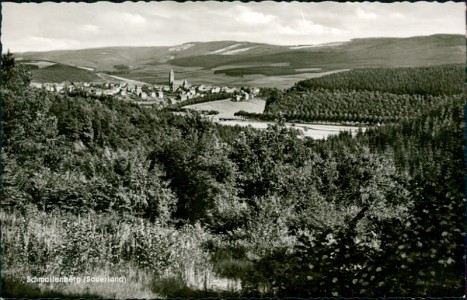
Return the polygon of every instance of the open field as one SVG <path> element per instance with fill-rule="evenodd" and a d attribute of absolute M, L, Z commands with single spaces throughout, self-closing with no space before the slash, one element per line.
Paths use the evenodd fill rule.
<path fill-rule="evenodd" d="M 228 76 L 241 76 L 253 74 L 259 74 L 268 76 L 281 75 L 287 75 L 296 74 L 296 71 L 294 67 L 286 67 L 264 66 L 260 66 L 256 67 L 252 67 L 234 68 L 215 71 L 215 74 L 224 74 Z"/>
<path fill-rule="evenodd" d="M 253 73 L 240 76 L 231 76 L 224 74 L 215 74 L 215 70 L 207 70 L 200 67 L 183 67 L 173 66 L 166 64 L 141 66 L 127 73 L 123 72 L 113 72 L 110 74 L 102 73 L 98 73 L 79 67 L 73 67 L 60 64 L 56 64 L 45 66 L 43 63 L 40 68 L 32 71 L 34 81 L 41 82 L 85 81 L 123 81 L 140 84 L 168 84 L 168 75 L 171 69 L 173 69 L 177 80 L 187 79 L 190 84 L 196 84 L 221 85 L 236 87 L 246 86 L 261 87 L 274 87 L 282 89 L 291 87 L 298 81 L 322 76 L 336 72 L 345 71 L 343 70 L 337 70 L 325 72 L 316 72 L 310 73 L 311 69 L 291 69 L 286 66 L 277 66 L 275 73 L 281 74 L 281 69 L 291 71 L 285 75 L 281 75 L 269 76 Z M 249 65 L 244 65 L 246 69 L 255 69 L 247 67 Z M 268 68 L 273 68 L 273 66 L 268 66 Z M 290 76 L 290 72 L 295 73 Z"/>
<path fill-rule="evenodd" d="M 121 81 L 125 82 L 129 84 L 138 85 L 143 85 L 147 83 L 139 81 L 138 81 L 121 77 L 117 76 L 100 73 L 97 74 L 97 75 L 106 81 Z"/>
<path fill-rule="evenodd" d="M 32 76 L 32 80 L 38 82 L 62 82 L 66 81 L 73 82 L 97 82 L 102 81 L 94 72 L 86 70 L 80 68 L 67 65 L 59 64 L 59 63 L 46 66 L 42 63 L 39 68 L 31 70 Z"/>
<path fill-rule="evenodd" d="M 365 132 L 366 128 L 353 126 L 326 125 L 316 124 L 292 123 L 286 123 L 286 127 L 301 130 L 304 136 L 313 138 L 314 139 L 326 139 L 330 135 L 335 135 L 341 132 L 346 131 L 350 131 L 353 135 L 360 129 Z M 273 122 L 260 121 L 242 120 L 228 120 L 224 121 L 218 121 L 219 124 L 231 126 L 240 126 L 245 127 L 250 126 L 257 129 L 266 129 L 268 126 L 273 124 Z"/>
<path fill-rule="evenodd" d="M 252 63 L 244 64 L 233 64 L 225 65 L 213 68 L 210 70 L 216 71 L 221 70 L 225 70 L 239 68 L 259 67 L 285 67 L 290 66 L 290 63 L 287 62 L 283 63 L 273 63 L 269 64 L 250 62 Z"/>
<path fill-rule="evenodd" d="M 113 73 L 113 75 L 132 80 L 139 81 L 151 84 L 168 84 L 168 74 L 173 68 L 176 80 L 187 79 L 190 84 L 198 84 L 221 85 L 236 87 L 246 86 L 259 87 L 265 87 L 288 88 L 292 86 L 298 81 L 322 76 L 336 72 L 347 70 L 336 70 L 325 72 L 320 72 L 316 69 L 317 72 L 310 73 L 311 69 L 300 70 L 291 69 L 284 65 L 276 66 L 278 71 L 273 72 L 282 75 L 269 76 L 253 73 L 240 76 L 231 76 L 220 73 L 215 73 L 215 70 L 202 69 L 201 67 L 181 67 L 164 64 L 158 65 L 148 65 L 140 67 L 127 73 Z M 280 73 L 280 69 L 286 69 L 290 72 L 283 74 Z M 238 66 L 225 66 L 227 69 L 240 67 Z M 248 70 L 249 65 L 242 65 Z M 268 66 L 269 69 L 274 66 Z"/>
<path fill-rule="evenodd" d="M 251 126 L 258 129 L 266 129 L 268 125 L 274 124 L 273 122 L 259 121 L 243 120 L 242 117 L 234 116 L 235 113 L 242 110 L 247 112 L 256 113 L 262 113 L 266 104 L 265 100 L 259 99 L 255 99 L 247 101 L 235 102 L 225 99 L 227 100 L 222 100 L 203 103 L 185 106 L 184 108 L 192 109 L 200 111 L 204 110 L 205 111 L 214 110 L 220 113 L 212 118 L 212 119 L 219 124 L 231 126 Z M 318 124 L 292 123 L 286 123 L 287 127 L 301 130 L 305 136 L 314 138 L 315 139 L 323 139 L 330 135 L 345 131 L 350 131 L 354 134 L 360 127 L 352 126 L 326 125 Z M 229 120 L 221 120 L 223 119 L 231 119 Z M 363 132 L 366 128 L 362 128 Z"/>
<path fill-rule="evenodd" d="M 241 110 L 254 113 L 262 113 L 265 107 L 266 101 L 261 99 L 256 99 L 245 101 L 238 102 L 234 102 L 229 99 L 215 101 L 185 106 L 184 108 L 198 110 L 198 111 L 203 110 L 214 110 L 219 112 L 216 118 L 241 119 L 239 117 L 234 116 L 235 113 Z"/>
<path fill-rule="evenodd" d="M 29 65 L 33 65 L 38 67 L 39 68 L 43 68 L 51 66 L 56 64 L 55 62 L 45 61 L 22 61 L 22 64 Z"/>
<path fill-rule="evenodd" d="M 249 86 L 253 86 L 271 88 L 275 88 L 284 89 L 292 87 L 296 83 L 303 80 L 308 79 L 319 77 L 326 75 L 344 71 L 348 71 L 350 69 L 343 69 L 339 70 L 335 70 L 326 72 L 316 73 L 302 73 L 290 75 L 274 76 L 267 76 L 261 75 L 249 78 L 245 76 L 246 81 L 242 81 L 243 84 Z"/>

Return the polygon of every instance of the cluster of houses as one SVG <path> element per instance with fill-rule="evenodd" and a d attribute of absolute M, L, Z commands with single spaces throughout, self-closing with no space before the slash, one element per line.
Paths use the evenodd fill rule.
<path fill-rule="evenodd" d="M 149 85 L 141 85 L 125 83 L 124 82 L 114 83 L 77 82 L 69 83 L 33 83 L 30 84 L 37 88 L 42 88 L 49 91 L 63 93 L 68 92 L 79 91 L 79 90 L 87 92 L 97 96 L 104 95 L 118 96 L 135 99 L 147 99 L 151 98 L 156 99 L 164 99 L 164 92 L 162 88 Z"/>
<path fill-rule="evenodd" d="M 175 80 L 174 72 L 171 70 L 169 76 L 169 85 L 136 84 L 132 84 L 125 82 L 114 82 L 100 83 L 96 82 L 50 83 L 30 83 L 33 87 L 45 89 L 52 92 L 67 93 L 82 91 L 98 96 L 104 95 L 118 97 L 127 100 L 156 104 L 164 106 L 195 98 L 203 97 L 210 94 L 225 93 L 232 95 L 232 101 L 241 101 L 253 99 L 259 94 L 259 88 L 236 88 L 205 85 L 190 85 L 187 80 Z"/>
<path fill-rule="evenodd" d="M 251 87 L 247 88 L 242 88 L 237 92 L 233 93 L 233 97 L 232 100 L 235 101 L 246 101 L 254 98 L 259 95 L 260 89 L 255 87 Z"/>
<path fill-rule="evenodd" d="M 190 85 L 187 80 L 175 80 L 175 75 L 173 71 L 174 70 L 170 70 L 169 77 L 169 90 L 177 95 L 175 99 L 171 100 L 175 102 L 185 101 L 194 98 L 203 97 L 209 94 L 226 93 L 232 95 L 232 101 L 240 101 L 254 99 L 260 92 L 259 88 L 233 88 L 224 86 L 224 87 L 204 85 Z"/>

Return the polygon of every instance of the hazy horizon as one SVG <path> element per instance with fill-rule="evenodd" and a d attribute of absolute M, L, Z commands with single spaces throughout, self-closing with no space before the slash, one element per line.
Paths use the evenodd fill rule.
<path fill-rule="evenodd" d="M 40 51 L 11 51 L 11 49 L 3 48 L 1 53 L 6 53 L 9 49 L 12 54 L 17 53 L 42 52 L 65 51 L 75 51 L 93 49 L 116 48 L 125 48 L 160 47 L 160 48 L 181 46 L 181 45 L 193 43 L 227 42 L 250 43 L 257 43 L 252 41 L 218 40 L 215 41 L 192 41 L 186 42 L 182 44 L 170 45 L 152 45 L 143 46 L 121 45 L 113 45 L 98 47 L 81 48 L 65 49 L 56 49 Z M 437 33 L 438 34 L 426 35 L 421 35 L 406 37 L 401 37 L 391 36 L 385 37 L 375 36 L 359 38 L 355 38 L 345 41 L 342 40 L 329 42 L 318 44 L 305 44 L 283 45 L 276 45 L 277 46 L 292 47 L 299 46 L 318 45 L 322 45 L 336 43 L 342 43 L 357 39 L 367 39 L 390 38 L 399 38 L 404 39 L 406 38 L 425 37 L 437 35 L 457 35 L 464 36 L 461 34 Z M 258 43 L 260 44 L 267 44 L 269 43 Z M 276 44 L 268 44 L 270 45 L 274 45 Z"/>
<path fill-rule="evenodd" d="M 427 2 L 405 3 L 335 3 L 331 2 L 309 3 L 251 2 L 247 3 L 233 2 L 182 2 L 127 2 L 121 3 L 99 2 L 90 4 L 86 3 L 2 3 L 2 39 L 3 53 L 9 49 L 12 53 L 64 50 L 73 50 L 108 47 L 137 47 L 174 46 L 192 42 L 225 41 L 226 40 L 288 46 L 321 44 L 335 42 L 343 42 L 358 38 L 394 37 L 401 38 L 439 34 L 465 34 L 464 3 L 435 3 Z"/>

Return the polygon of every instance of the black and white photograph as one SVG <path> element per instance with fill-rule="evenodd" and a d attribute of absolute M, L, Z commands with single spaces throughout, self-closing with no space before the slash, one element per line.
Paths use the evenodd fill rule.
<path fill-rule="evenodd" d="M 465 129 L 466 4 L 461 2 L 224 2 L 218 1 L 178 2 L 172 1 L 2 2 L 0 87 L 1 117 L 0 298 L 119 299 L 226 298 L 403 297 L 465 297 Z"/>

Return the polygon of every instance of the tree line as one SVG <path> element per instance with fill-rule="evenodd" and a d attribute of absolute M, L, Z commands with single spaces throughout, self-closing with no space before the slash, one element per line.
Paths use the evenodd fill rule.
<path fill-rule="evenodd" d="M 301 81 L 295 84 L 290 90 L 303 91 L 319 88 L 331 90 L 364 91 L 376 91 L 397 94 L 422 95 L 454 95 L 463 93 L 464 89 L 463 84 L 465 77 L 464 64 L 452 64 L 450 65 L 441 65 L 426 67 L 373 68 L 359 68 L 344 72 L 337 73 Z"/>
<path fill-rule="evenodd" d="M 271 120 L 281 114 L 290 122 L 324 122 L 373 125 L 378 124 L 394 123 L 416 117 L 425 111 L 451 101 L 453 97 L 462 97 L 464 72 L 462 65 L 442 65 L 440 66 L 409 68 L 365 68 L 332 74 L 299 82 L 289 89 L 284 91 L 274 91 L 269 93 L 264 114 L 248 114 L 242 113 L 243 116 L 264 120 Z"/>
<path fill-rule="evenodd" d="M 461 98 L 461 94 L 453 96 L 411 95 L 404 94 L 404 95 L 393 94 L 376 91 L 354 91 L 350 92 L 339 90 L 327 90 L 320 88 L 313 90 L 309 90 L 301 92 L 291 91 L 268 98 L 265 114 L 275 116 L 282 113 L 287 120 L 294 121 L 314 122 L 315 121 L 348 122 L 367 124 L 372 124 L 393 123 L 407 119 L 413 119 L 425 111 L 451 101 L 453 97 Z"/>

